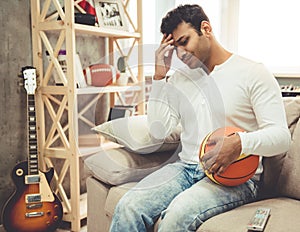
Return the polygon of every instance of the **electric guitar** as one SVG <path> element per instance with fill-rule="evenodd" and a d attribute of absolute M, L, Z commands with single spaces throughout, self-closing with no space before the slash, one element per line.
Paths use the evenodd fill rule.
<path fill-rule="evenodd" d="M 16 188 L 15 192 L 10 197 L 5 204 L 2 215 L 4 228 L 9 232 L 46 232 L 55 231 L 58 227 L 62 219 L 63 213 L 62 205 L 59 199 L 52 191 L 49 185 L 52 179 L 54 172 L 53 167 L 46 172 L 39 171 L 37 147 L 36 119 L 35 108 L 35 90 L 37 85 L 36 82 L 36 70 L 32 67 L 24 67 L 22 70 L 22 75 L 24 79 L 24 84 L 27 91 L 28 131 L 28 161 L 24 161 L 16 165 L 13 169 L 11 175 Z"/>

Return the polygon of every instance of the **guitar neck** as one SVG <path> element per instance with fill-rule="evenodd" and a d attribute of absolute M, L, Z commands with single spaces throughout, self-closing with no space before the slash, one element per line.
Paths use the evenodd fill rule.
<path fill-rule="evenodd" d="M 35 98 L 34 94 L 28 94 L 27 100 L 28 106 L 28 151 L 28 174 L 31 175 L 36 175 L 39 173 L 38 154 L 37 149 L 37 140 L 36 123 L 35 102 Z"/>

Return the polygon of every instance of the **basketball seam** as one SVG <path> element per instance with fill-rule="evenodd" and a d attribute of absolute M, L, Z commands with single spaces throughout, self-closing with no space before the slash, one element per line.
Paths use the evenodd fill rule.
<path fill-rule="evenodd" d="M 235 163 L 242 160 L 249 158 L 253 156 L 256 156 L 251 154 L 249 155 L 248 155 L 244 157 L 238 159 L 233 162 L 234 163 Z"/>
<path fill-rule="evenodd" d="M 224 172 L 225 176 L 219 175 L 215 173 L 208 173 L 207 169 L 206 171 L 204 165 L 204 164 L 201 159 L 204 155 L 207 147 L 206 144 L 207 142 L 214 133 L 215 132 L 219 130 L 215 130 L 207 135 L 208 136 L 205 136 L 201 144 L 199 155 L 200 161 L 201 164 L 204 169 L 206 176 L 212 181 L 217 184 L 225 186 L 233 186 L 240 185 L 235 183 L 243 181 L 239 184 L 241 184 L 247 181 L 256 173 L 258 166 L 257 164 L 254 168 L 250 165 L 246 167 L 244 163 L 249 161 L 245 159 L 250 159 L 249 163 L 250 162 L 254 161 L 256 162 L 259 157 L 258 155 L 254 154 L 248 154 L 242 153 L 237 160 L 233 161 L 230 165 L 232 164 L 239 165 L 238 161 L 239 162 L 241 162 L 244 168 L 244 172 L 248 172 L 246 173 L 242 173 L 241 170 L 236 173 L 235 172 L 231 174 L 228 173 L 228 177 Z M 230 177 L 232 175 L 242 175 L 244 176 L 240 176 Z M 252 167 L 254 169 L 253 170 L 249 172 L 249 171 Z M 233 182 L 232 184 L 225 182 Z M 257 157 L 252 157 L 252 156 L 256 156 Z"/>
<path fill-rule="evenodd" d="M 257 168 L 254 168 L 256 169 L 252 171 L 248 174 L 244 176 L 234 177 L 227 177 L 219 175 L 216 175 L 216 176 L 226 179 L 230 180 L 239 179 L 245 178 L 249 176 L 254 174 L 256 172 Z M 213 176 L 214 178 L 216 177 L 214 176 Z"/>

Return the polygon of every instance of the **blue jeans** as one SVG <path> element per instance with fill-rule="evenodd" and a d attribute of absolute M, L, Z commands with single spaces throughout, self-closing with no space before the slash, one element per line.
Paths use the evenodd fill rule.
<path fill-rule="evenodd" d="M 258 190 L 258 186 L 254 181 L 250 180 L 244 184 L 234 187 L 228 187 L 217 185 L 207 178 L 201 166 L 194 164 L 187 164 L 179 160 L 178 162 L 167 165 L 146 177 L 124 195 L 118 203 L 115 210 L 110 230 L 112 232 L 139 232 L 151 230 L 156 221 L 160 216 L 162 220 L 159 226 L 159 231 L 176 232 L 194 231 L 206 220 L 213 216 L 250 202 L 256 199 Z"/>

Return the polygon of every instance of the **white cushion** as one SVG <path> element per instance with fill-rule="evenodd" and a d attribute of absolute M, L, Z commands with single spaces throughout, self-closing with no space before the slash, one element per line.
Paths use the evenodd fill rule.
<path fill-rule="evenodd" d="M 117 185 L 129 182 L 138 181 L 147 175 L 160 168 L 166 164 L 176 161 L 178 158 L 178 153 L 180 150 L 180 145 L 177 150 L 166 152 L 156 152 L 151 155 L 142 155 L 132 152 L 126 150 L 122 148 L 118 148 L 114 149 L 106 150 L 96 153 L 86 158 L 84 162 L 86 169 L 90 175 L 101 181 L 111 185 Z"/>
<path fill-rule="evenodd" d="M 145 154 L 162 151 L 175 150 L 178 146 L 180 142 L 180 137 L 181 127 L 177 127 L 168 137 L 163 140 L 160 140 L 153 138 L 149 132 L 149 128 L 147 124 L 147 115 L 140 115 L 136 116 L 121 118 L 106 122 L 91 129 L 97 132 L 101 133 L 105 138 L 109 140 L 124 146 L 127 150 L 141 154 Z"/>

